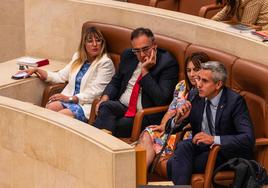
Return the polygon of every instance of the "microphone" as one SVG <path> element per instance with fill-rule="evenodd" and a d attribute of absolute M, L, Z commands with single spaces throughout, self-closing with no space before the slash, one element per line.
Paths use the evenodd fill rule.
<path fill-rule="evenodd" d="M 165 131 L 167 133 L 171 131 L 172 132 L 175 130 L 173 129 L 180 127 L 186 123 L 186 122 L 184 119 L 181 123 L 177 124 L 174 121 L 174 117 L 173 117 L 169 119 L 166 124 Z M 192 103 L 192 102 L 199 93 L 198 89 L 196 88 L 195 88 L 191 90 L 188 97 L 188 101 Z M 184 99 L 179 102 L 178 103 L 176 107 L 177 108 L 181 108 L 186 102 L 186 100 Z"/>
<path fill-rule="evenodd" d="M 172 122 L 174 118 L 173 116 L 172 118 L 170 118 L 166 124 L 165 131 L 165 132 L 167 135 L 167 136 L 164 142 L 161 150 L 156 156 L 152 163 L 149 176 L 151 176 L 160 159 L 160 157 L 164 151 L 167 145 L 168 139 L 169 141 L 170 136 L 174 130 L 174 129 L 183 125 L 188 122 L 185 120 L 184 120 L 180 123 L 177 126 L 176 124 Z M 190 91 L 188 98 L 189 101 L 192 102 L 198 94 L 198 90 L 199 89 L 195 88 Z M 176 108 L 180 108 L 184 103 L 185 105 L 186 100 L 182 100 L 177 104 Z M 174 126 L 171 125 L 175 124 L 174 125 Z"/>

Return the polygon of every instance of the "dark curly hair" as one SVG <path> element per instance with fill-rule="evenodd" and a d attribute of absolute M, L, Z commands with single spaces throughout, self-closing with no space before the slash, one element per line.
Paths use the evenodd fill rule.
<path fill-rule="evenodd" d="M 209 61 L 209 58 L 207 54 L 203 52 L 194 52 L 196 53 L 192 53 L 191 55 L 186 58 L 185 63 L 185 68 L 184 68 L 186 84 L 187 86 L 187 90 L 190 90 L 193 86 L 190 81 L 187 75 L 187 70 L 186 72 L 187 64 L 188 66 L 189 62 L 192 62 L 195 68 L 201 69 L 201 64 L 206 62 Z"/>
<path fill-rule="evenodd" d="M 216 0 L 217 5 L 218 4 L 222 4 L 226 3 L 227 6 L 230 6 L 230 8 L 228 12 L 227 11 L 227 15 L 232 16 L 233 16 L 234 12 L 235 12 L 235 8 L 237 3 L 237 0 Z"/>

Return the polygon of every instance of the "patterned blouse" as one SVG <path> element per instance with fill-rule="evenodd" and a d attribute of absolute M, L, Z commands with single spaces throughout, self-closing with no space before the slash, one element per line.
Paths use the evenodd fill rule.
<path fill-rule="evenodd" d="M 61 102 L 64 108 L 67 108 L 72 111 L 72 112 L 75 116 L 75 118 L 81 121 L 86 122 L 87 122 L 87 120 L 85 116 L 82 108 L 79 104 L 67 102 Z M 73 95 L 80 93 L 81 80 L 88 70 L 90 66 L 91 65 L 87 62 L 85 62 L 82 66 L 78 73 L 77 72 L 75 86 L 75 90 Z"/>
<path fill-rule="evenodd" d="M 268 0 L 235 0 L 237 1 L 235 10 L 236 9 L 234 13 L 236 16 L 238 21 L 242 23 L 255 25 L 259 26 L 263 26 L 262 27 L 263 30 L 268 29 Z M 226 5 L 222 10 L 215 15 L 215 16 L 211 18 L 216 21 L 226 21 L 230 19 L 227 14 L 230 10 L 230 6 Z"/>
<path fill-rule="evenodd" d="M 181 106 L 185 103 L 186 93 L 187 89 L 186 88 L 186 84 L 185 80 L 182 80 L 176 85 L 174 93 L 173 100 L 170 105 L 169 108 L 169 110 L 177 110 L 175 109 Z M 157 131 L 153 131 L 149 128 L 148 127 L 144 130 L 146 131 L 150 134 L 153 144 L 153 148 L 156 153 L 156 154 L 160 152 L 163 146 L 165 141 L 167 138 L 167 134 L 165 134 L 161 136 L 159 132 Z M 175 147 L 176 135 L 171 135 L 168 141 L 167 146 L 164 151 L 162 155 L 164 156 L 173 153 Z M 191 134 L 189 134 L 186 139 L 191 139 Z"/>

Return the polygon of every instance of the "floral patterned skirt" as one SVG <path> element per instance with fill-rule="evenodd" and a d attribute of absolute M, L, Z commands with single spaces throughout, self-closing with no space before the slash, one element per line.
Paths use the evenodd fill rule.
<path fill-rule="evenodd" d="M 160 135 L 160 132 L 156 131 L 153 131 L 149 128 L 147 128 L 143 131 L 147 131 L 151 137 L 153 144 L 153 148 L 157 155 L 161 150 L 167 137 L 167 134 Z M 169 139 L 166 147 L 163 153 L 162 152 L 162 156 L 167 155 L 169 155 L 173 153 L 175 147 L 176 135 L 171 135 Z"/>
<path fill-rule="evenodd" d="M 81 121 L 86 122 L 88 121 L 84 114 L 82 107 L 78 104 L 74 103 L 62 102 L 61 103 L 64 108 L 67 108 L 72 111 L 72 112 L 75 116 L 75 118 Z"/>
<path fill-rule="evenodd" d="M 152 140 L 153 144 L 153 148 L 157 155 L 161 150 L 167 137 L 167 134 L 160 135 L 160 132 L 156 131 L 152 131 L 150 127 L 149 129 L 148 126 L 144 131 L 148 132 Z M 166 156 L 166 155 L 170 156 L 174 152 L 176 141 L 176 134 L 172 134 L 169 139 L 166 147 L 163 153 L 162 152 L 162 156 Z M 192 133 L 191 131 L 187 131 L 184 136 L 183 139 L 184 140 L 188 139 L 192 139 Z"/>

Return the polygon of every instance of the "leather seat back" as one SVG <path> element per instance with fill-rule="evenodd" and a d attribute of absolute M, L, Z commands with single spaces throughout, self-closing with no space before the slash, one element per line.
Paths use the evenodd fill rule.
<path fill-rule="evenodd" d="M 233 79 L 232 88 L 239 91 L 241 95 L 245 98 L 249 111 L 251 119 L 253 123 L 256 140 L 257 143 L 262 138 L 268 138 L 268 89 L 267 85 L 268 81 L 268 66 L 254 62 L 242 59 L 238 59 L 235 63 L 233 67 L 232 75 Z M 266 169 L 268 169 L 268 160 L 267 156 L 268 152 L 268 147 L 256 146 L 255 159 L 262 164 L 263 164 Z"/>
<path fill-rule="evenodd" d="M 133 30 L 128 28 L 107 24 L 95 22 L 89 22 L 91 21 L 84 23 L 83 28 L 83 30 L 89 27 L 94 26 L 100 30 L 104 36 L 106 40 L 108 51 L 114 63 L 117 69 L 120 61 L 120 54 L 127 48 L 131 48 L 131 43 L 130 39 L 131 33 Z M 179 64 L 180 68 L 179 74 L 179 78 L 182 79 L 184 78 L 184 71 L 183 73 L 184 67 L 184 56 L 186 49 L 189 44 L 189 43 L 169 37 L 155 34 L 156 42 L 158 46 L 159 47 L 164 49 L 170 52 L 176 59 Z"/>
<path fill-rule="evenodd" d="M 252 121 L 254 125 L 254 129 L 256 138 L 268 137 L 268 89 L 267 85 L 268 81 L 268 66 L 254 62 L 241 59 L 238 59 L 233 66 L 232 75 L 233 80 L 232 84 L 232 88 L 240 92 L 240 93 L 245 99 L 247 103 Z"/>
<path fill-rule="evenodd" d="M 130 39 L 131 31 L 130 29 L 122 27 L 109 24 L 100 23 L 96 22 L 90 22 L 90 21 L 83 24 L 83 30 L 87 29 L 86 28 L 94 26 L 95 27 L 99 29 L 102 33 L 105 39 L 106 39 L 107 49 L 113 61 L 116 68 L 117 70 L 120 60 L 120 55 L 123 51 L 124 49 L 132 47 L 131 46 Z"/>
<path fill-rule="evenodd" d="M 184 63 L 185 55 L 184 57 L 187 48 L 189 45 L 189 43 L 180 40 L 165 36 L 156 34 L 155 36 L 158 47 L 162 48 L 168 51 L 172 54 L 179 64 L 179 80 L 184 79 Z"/>
<path fill-rule="evenodd" d="M 148 6 L 150 2 L 150 0 L 127 0 L 128 3 L 132 3 L 136 4 L 147 5 Z"/>
<path fill-rule="evenodd" d="M 209 60 L 212 61 L 218 61 L 224 64 L 227 70 L 228 74 L 228 78 L 226 84 L 227 86 L 231 86 L 232 79 L 231 70 L 234 63 L 237 58 L 236 56 L 220 51 L 215 49 L 209 48 L 203 46 L 191 44 L 187 49 L 185 57 L 187 57 L 193 53 L 199 51 L 204 52 L 209 56 Z"/>
<path fill-rule="evenodd" d="M 198 16 L 199 11 L 202 6 L 211 4 L 215 3 L 215 0 L 179 0 L 180 3 L 179 4 L 178 11 L 184 13 L 193 15 Z"/>

